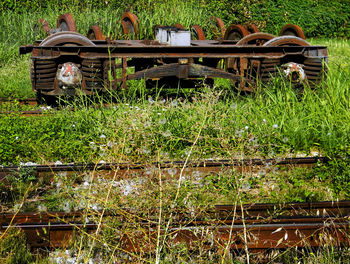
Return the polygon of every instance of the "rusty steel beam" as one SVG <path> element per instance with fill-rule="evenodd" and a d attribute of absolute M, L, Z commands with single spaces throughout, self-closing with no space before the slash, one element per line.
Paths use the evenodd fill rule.
<path fill-rule="evenodd" d="M 324 46 L 251 46 L 223 45 L 196 45 L 195 43 L 191 46 L 176 46 L 178 47 L 171 46 L 141 45 L 140 41 L 125 41 L 125 44 L 117 45 L 80 46 L 76 47 L 72 46 L 20 46 L 20 54 L 24 54 L 32 52 L 32 59 L 39 58 L 43 56 L 49 56 L 53 59 L 57 58 L 62 55 L 77 55 L 83 58 L 141 58 L 200 58 L 204 57 L 213 58 L 237 58 L 241 57 L 252 58 L 281 58 L 287 55 L 303 55 L 307 57 L 312 56 L 312 57 L 327 58 L 327 48 Z"/>

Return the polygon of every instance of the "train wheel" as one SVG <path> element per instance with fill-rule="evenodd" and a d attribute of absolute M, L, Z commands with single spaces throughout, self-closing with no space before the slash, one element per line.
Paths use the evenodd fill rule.
<path fill-rule="evenodd" d="M 280 37 L 276 37 L 266 42 L 263 46 L 277 47 L 278 46 L 308 46 L 312 45 L 305 40 L 301 38 L 294 36 L 278 36 Z"/>
<path fill-rule="evenodd" d="M 57 23 L 56 27 L 61 29 L 63 31 L 71 31 L 76 32 L 76 25 L 72 15 L 69 13 L 65 13 L 67 14 L 60 15 L 57 21 Z"/>
<path fill-rule="evenodd" d="M 214 36 L 214 39 L 217 39 L 224 38 L 226 29 L 225 26 L 224 22 L 219 18 L 217 17 L 211 16 L 209 19 L 210 22 L 214 22 L 215 24 L 216 25 L 211 25 L 210 29 Z"/>
<path fill-rule="evenodd" d="M 294 24 L 286 24 L 281 30 L 279 34 L 279 36 L 295 36 L 301 38 L 305 40 L 305 36 L 303 30 L 298 26 Z"/>
<path fill-rule="evenodd" d="M 43 18 L 42 18 L 38 21 L 42 26 L 47 35 L 51 34 L 50 33 L 50 27 L 47 21 Z"/>
<path fill-rule="evenodd" d="M 175 24 L 171 26 L 173 27 L 181 30 L 185 30 L 184 26 L 182 24 L 178 23 Z"/>
<path fill-rule="evenodd" d="M 48 37 L 41 42 L 39 46 L 67 46 L 71 45 L 76 46 L 95 46 L 95 44 L 90 40 L 86 37 L 78 33 L 74 32 L 60 32 L 53 34 Z"/>
<path fill-rule="evenodd" d="M 95 26 L 90 27 L 90 29 L 89 29 L 87 34 L 87 38 L 91 40 L 104 40 L 105 38 L 105 36 L 103 36 L 102 32 L 99 26 L 97 25 L 93 25 Z"/>
<path fill-rule="evenodd" d="M 248 32 L 252 34 L 252 33 L 256 33 L 260 32 L 258 28 L 255 24 L 246 24 L 245 27 L 248 31 Z"/>
<path fill-rule="evenodd" d="M 250 34 L 238 41 L 236 45 L 241 46 L 246 45 L 250 45 L 261 46 L 268 41 L 274 38 L 275 38 L 275 36 L 271 34 L 258 32 L 260 33 L 256 33 Z"/>
<path fill-rule="evenodd" d="M 200 26 L 198 25 L 193 25 L 192 27 L 191 25 L 191 30 L 194 38 L 197 40 L 204 40 L 206 39 L 205 36 L 204 32 Z"/>
<path fill-rule="evenodd" d="M 225 40 L 237 40 L 237 41 L 243 38 L 249 34 L 248 30 L 243 26 L 241 25 L 236 25 L 232 24 L 226 29 L 224 37 Z"/>
<path fill-rule="evenodd" d="M 127 35 L 128 34 L 133 34 L 137 35 L 138 33 L 139 21 L 138 17 L 134 14 L 128 11 L 122 15 L 121 19 L 123 31 L 123 34 Z"/>

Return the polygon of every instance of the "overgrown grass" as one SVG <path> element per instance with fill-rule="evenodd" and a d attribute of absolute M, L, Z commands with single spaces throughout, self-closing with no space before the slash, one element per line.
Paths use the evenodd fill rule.
<path fill-rule="evenodd" d="M 182 94 L 166 100 L 157 94 L 148 95 L 142 81 L 132 82 L 127 95 L 120 93 L 116 95 L 118 104 L 108 107 L 87 107 L 89 98 L 81 98 L 58 111 L 50 110 L 48 115 L 37 117 L 22 117 L 17 114 L 0 115 L 0 164 L 5 165 L 32 162 L 45 164 L 59 162 L 137 161 L 146 164 L 155 160 L 219 158 L 268 157 L 277 157 L 307 155 L 327 155 L 338 159 L 329 164 L 310 171 L 272 172 L 266 168 L 257 173 L 244 174 L 228 171 L 219 175 L 179 175 L 179 171 L 167 173 L 174 176 L 171 180 L 164 180 L 154 167 L 144 173 L 155 177 L 148 179 L 103 179 L 97 174 L 87 174 L 82 177 L 59 175 L 50 183 L 32 177 L 31 171 L 24 171 L 7 179 L 12 188 L 1 183 L 0 187 L 3 210 L 19 209 L 22 205 L 24 210 L 64 210 L 86 209 L 87 213 L 103 207 L 116 210 L 125 207 L 147 213 L 150 208 L 156 208 L 164 213 L 159 218 L 158 227 L 167 228 L 166 219 L 174 215 L 173 208 L 180 208 L 187 212 L 223 203 L 314 201 L 349 198 L 349 171 L 350 103 L 349 99 L 350 73 L 350 42 L 346 40 L 326 40 L 312 39 L 313 44 L 328 45 L 329 65 L 327 84 L 322 84 L 313 91 L 308 88 L 301 94 L 294 90 L 287 81 L 277 78 L 252 95 L 235 94 L 227 81 L 216 80 L 214 88 L 201 87 L 199 92 Z M 118 250 L 120 236 L 131 230 L 145 231 L 133 221 L 122 224 L 104 217 L 103 230 L 79 239 L 72 254 L 87 261 L 92 258 L 101 259 L 108 264 L 114 261 L 131 259 L 140 262 L 153 262 L 172 263 L 176 261 L 206 263 L 211 262 L 244 263 L 246 258 L 201 251 L 200 247 L 193 253 L 183 245 L 158 247 L 151 255 L 126 255 Z M 29 72 L 30 60 L 28 56 L 18 59 L 15 54 L 19 45 L 31 43 L 35 39 L 44 37 L 43 32 L 33 26 L 36 19 L 44 16 L 52 26 L 60 13 L 55 9 L 52 13 L 24 13 L 17 16 L 8 13 L 0 14 L 0 24 L 5 30 L 15 25 L 18 29 L 0 31 L 0 97 L 24 98 L 33 96 L 30 85 Z M 200 9 L 190 10 L 186 3 L 171 9 L 171 16 L 163 8 L 151 18 L 145 10 L 137 13 L 142 22 L 142 36 L 151 36 L 150 25 L 181 23 L 186 27 L 192 24 L 205 25 L 207 18 Z M 74 14 L 80 32 L 85 33 L 89 26 L 98 22 L 105 32 L 120 32 L 116 23 L 123 10 L 97 10 L 88 14 L 76 10 L 69 10 Z M 330 258 L 340 262 L 348 258 L 348 253 L 341 253 L 332 248 L 320 252 L 308 251 L 301 254 L 304 263 L 327 263 Z M 291 250 L 291 254 L 284 254 L 272 259 L 293 263 L 297 254 Z M 4 258 L 13 258 L 0 251 Z M 7 106 L 2 109 L 20 109 Z M 27 254 L 21 246 L 20 252 Z M 75 111 L 68 110 L 73 106 Z"/>

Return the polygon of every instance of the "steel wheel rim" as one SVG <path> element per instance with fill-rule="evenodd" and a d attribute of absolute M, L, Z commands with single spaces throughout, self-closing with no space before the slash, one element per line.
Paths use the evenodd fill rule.
<path fill-rule="evenodd" d="M 282 46 L 310 46 L 312 45 L 305 40 L 301 38 L 293 36 L 278 36 L 280 37 L 276 37 L 266 42 L 263 46 L 269 46 L 273 47 Z"/>
<path fill-rule="evenodd" d="M 231 24 L 226 30 L 224 37 L 225 40 L 239 40 L 243 38 L 248 35 L 249 35 L 249 33 L 246 28 L 241 25 L 237 25 Z"/>
<path fill-rule="evenodd" d="M 211 16 L 209 19 L 211 21 L 215 22 L 215 28 L 214 25 L 211 29 L 212 33 L 213 32 L 215 39 L 224 38 L 226 29 L 225 26 L 224 22 L 218 17 Z"/>
<path fill-rule="evenodd" d="M 236 45 L 240 46 L 243 45 L 249 45 L 261 46 L 268 41 L 274 38 L 275 38 L 275 36 L 271 34 L 259 32 L 260 33 L 256 33 L 250 34 L 246 36 L 239 41 L 238 41 Z"/>
<path fill-rule="evenodd" d="M 205 36 L 203 29 L 198 25 L 193 25 L 191 28 L 191 30 L 196 40 L 204 40 L 206 39 Z"/>
<path fill-rule="evenodd" d="M 294 24 L 288 24 L 284 26 L 279 33 L 279 36 L 295 36 L 305 40 L 305 35 L 302 29 L 298 26 Z"/>
<path fill-rule="evenodd" d="M 69 45 L 76 46 L 96 46 L 93 42 L 86 37 L 78 33 L 74 32 L 69 32 L 65 31 L 67 32 L 59 32 L 51 35 L 42 41 L 39 46 L 71 46 Z"/>
<path fill-rule="evenodd" d="M 87 34 L 87 38 L 91 40 L 104 40 L 104 38 L 102 34 L 102 32 L 99 26 L 97 25 L 93 25 L 95 26 L 90 27 L 90 29 L 89 29 Z"/>
<path fill-rule="evenodd" d="M 67 14 L 60 15 L 57 21 L 57 26 L 55 27 L 59 28 L 63 31 L 69 31 L 76 32 L 76 25 L 73 16 L 69 13 L 65 13 Z"/>
<path fill-rule="evenodd" d="M 123 30 L 123 34 L 127 35 L 128 34 L 132 33 L 133 34 L 138 34 L 138 29 L 139 21 L 138 17 L 134 14 L 128 11 L 122 15 L 121 20 Z"/>

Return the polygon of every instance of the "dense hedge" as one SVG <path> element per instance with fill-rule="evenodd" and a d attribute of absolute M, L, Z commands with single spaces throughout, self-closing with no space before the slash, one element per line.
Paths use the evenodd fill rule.
<path fill-rule="evenodd" d="M 201 8 L 205 9 L 208 15 L 213 15 L 221 17 L 226 24 L 233 23 L 254 23 L 258 25 L 261 30 L 272 33 L 277 34 L 283 25 L 287 23 L 293 23 L 301 26 L 308 37 L 326 36 L 327 37 L 350 37 L 350 27 L 348 23 L 350 16 L 350 5 L 349 0 L 335 0 L 331 1 L 323 0 L 196 0 L 189 0 L 185 2 L 194 8 Z M 27 0 L 2 0 L 0 3 L 0 12 L 7 10 L 11 10 L 15 12 L 22 12 L 30 10 L 39 10 L 43 8 L 59 7 L 63 10 L 68 10 L 73 8 L 77 8 L 88 11 L 89 9 L 102 8 L 114 8 L 129 9 L 137 13 L 137 10 L 149 10 L 151 15 L 158 7 L 164 5 L 162 0 L 131 0 L 127 1 L 117 0 L 87 0 L 83 1 L 75 0 L 39 0 L 35 1 Z M 172 0 L 167 3 L 169 9 L 175 7 L 177 0 Z"/>

